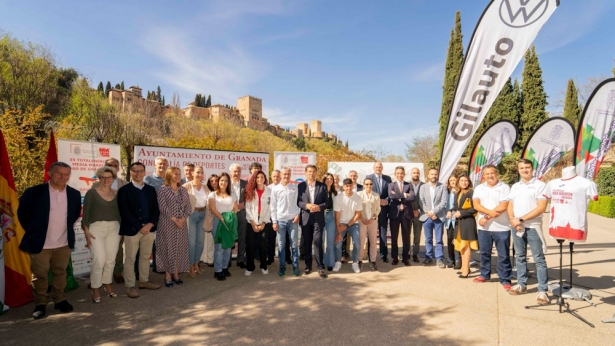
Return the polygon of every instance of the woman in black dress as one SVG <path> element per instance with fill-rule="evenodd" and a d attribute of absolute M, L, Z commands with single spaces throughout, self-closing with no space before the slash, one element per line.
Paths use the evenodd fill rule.
<path fill-rule="evenodd" d="M 478 250 L 477 231 L 477 226 L 475 217 L 476 211 L 474 208 L 472 199 L 473 195 L 472 183 L 466 174 L 463 174 L 458 177 L 458 194 L 454 206 L 454 216 L 457 220 L 457 225 L 454 243 L 455 249 L 461 253 L 461 262 L 462 262 L 460 278 L 467 278 L 470 271 L 469 264 L 471 257 L 471 250 Z"/>

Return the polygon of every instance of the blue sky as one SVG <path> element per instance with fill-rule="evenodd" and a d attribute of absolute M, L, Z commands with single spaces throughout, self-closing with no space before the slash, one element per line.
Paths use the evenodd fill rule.
<path fill-rule="evenodd" d="M 394 154 L 401 154 L 414 135 L 437 132 L 446 52 L 456 10 L 460 10 L 465 48 L 487 1 L 289 1 L 173 1 L 95 2 L 7 0 L 0 2 L 0 29 L 19 39 L 45 45 L 55 54 L 61 66 L 74 68 L 89 78 L 93 85 L 110 80 L 113 85 L 124 80 L 126 87 L 137 84 L 146 90 L 154 90 L 159 84 L 168 103 L 176 91 L 185 107 L 197 93 L 211 94 L 213 103 L 235 104 L 238 97 L 250 94 L 263 99 L 264 116 L 273 124 L 294 128 L 296 123 L 323 120 L 323 131 L 336 133 L 354 149 L 382 148 Z M 589 77 L 609 77 L 615 64 L 615 31 L 612 25 L 615 0 L 562 0 L 560 6 L 539 34 L 535 43 L 552 112 L 558 112 L 557 100 L 562 99 L 567 80 L 574 77 L 576 84 L 584 84 Z M 523 62 L 512 76 L 520 78 Z"/>

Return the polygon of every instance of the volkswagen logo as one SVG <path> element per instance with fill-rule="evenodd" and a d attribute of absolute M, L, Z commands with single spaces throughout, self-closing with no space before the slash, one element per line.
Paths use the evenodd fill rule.
<path fill-rule="evenodd" d="M 503 23 L 512 28 L 520 28 L 528 26 L 539 20 L 545 13 L 549 5 L 549 0 L 502 0 L 500 6 L 499 14 Z"/>

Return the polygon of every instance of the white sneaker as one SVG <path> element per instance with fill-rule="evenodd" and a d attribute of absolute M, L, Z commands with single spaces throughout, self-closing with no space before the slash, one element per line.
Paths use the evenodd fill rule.
<path fill-rule="evenodd" d="M 250 271 L 246 270 L 244 274 L 246 276 L 250 276 L 252 273 L 252 271 Z"/>
<path fill-rule="evenodd" d="M 358 263 L 353 263 L 352 266 L 353 271 L 356 273 L 360 273 L 361 271 L 359 267 Z"/>
<path fill-rule="evenodd" d="M 338 261 L 337 263 L 336 261 L 332 271 L 334 272 L 338 272 L 341 269 L 342 263 Z"/>
<path fill-rule="evenodd" d="M 262 269 L 261 267 L 261 271 L 263 275 L 265 275 L 269 274 L 269 273 L 268 269 Z"/>
<path fill-rule="evenodd" d="M 537 296 L 537 303 L 540 305 L 546 305 L 550 304 L 550 299 L 547 293 L 545 292 L 539 292 Z"/>

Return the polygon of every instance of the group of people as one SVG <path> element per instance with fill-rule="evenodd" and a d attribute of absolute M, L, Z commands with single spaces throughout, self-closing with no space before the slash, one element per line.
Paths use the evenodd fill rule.
<path fill-rule="evenodd" d="M 400 263 L 398 239 L 401 231 L 402 250 L 400 262 L 409 267 L 411 261 L 418 263 L 421 232 L 425 237 L 425 258 L 422 264 L 461 269 L 461 278 L 467 278 L 470 271 L 471 249 L 481 253 L 480 275 L 473 279 L 478 283 L 490 280 L 492 247 L 494 242 L 498 255 L 498 276 L 503 287 L 514 295 L 527 292 L 526 248 L 529 243 L 537 267 L 539 304 L 548 304 L 546 263 L 542 249 L 545 245 L 540 226 L 547 200 L 541 194 L 545 184 L 533 178 L 531 161 L 519 160 L 521 180 L 510 188 L 498 179 L 495 166 L 487 166 L 482 170 L 485 182 L 473 189 L 468 175 L 451 176 L 445 186 L 438 182 L 438 169 L 428 169 L 427 182 L 422 182 L 418 168 L 412 168 L 410 182 L 405 181 L 404 166 L 396 166 L 394 179 L 382 173 L 382 163 L 376 161 L 373 172 L 359 184 L 357 171 L 352 171 L 340 183 L 337 175 L 326 173 L 318 182 L 316 165 L 308 165 L 305 169 L 306 182 L 291 184 L 291 168 L 273 170 L 270 184 L 259 163 L 252 163 L 248 181 L 241 179 L 242 166 L 233 163 L 226 172 L 206 178 L 202 167 L 189 164 L 184 167 L 184 179 L 180 167 L 169 167 L 164 156 L 155 160 L 155 173 L 145 176 L 145 165 L 137 161 L 129 166 L 130 183 L 118 177 L 119 161 L 111 158 L 96 173 L 98 180 L 84 196 L 82 226 L 92 258 L 90 275 L 93 303 L 100 303 L 102 294 L 116 299 L 111 280 L 125 283 L 127 297 L 139 298 L 139 289 L 157 290 L 162 286 L 149 281 L 151 257 L 154 270 L 163 273 L 165 287 L 184 284 L 179 274 L 188 272 L 192 278 L 204 273 L 199 264 L 202 260 L 214 268 L 214 277 L 220 281 L 228 279 L 232 248 L 237 248 L 237 264 L 249 276 L 255 271 L 256 257 L 262 274 L 268 274 L 268 266 L 273 264 L 277 244 L 279 263 L 278 276 L 284 276 L 288 265 L 292 266 L 292 275 L 300 277 L 299 251 L 305 263 L 303 274 L 310 274 L 315 268 L 322 279 L 328 278 L 327 272 L 339 272 L 343 264 L 352 260 L 352 272 L 361 273 L 365 251 L 371 270 L 377 270 L 377 258 L 388 263 L 387 229 L 391 232 L 391 265 Z M 74 225 L 81 213 L 81 193 L 67 185 L 72 170 L 68 164 L 56 161 L 49 170 L 50 182 L 26 189 L 19 202 L 18 217 L 26 232 L 19 248 L 31 254 L 32 284 L 35 301 L 34 319 L 45 317 L 48 298 L 48 272 L 52 272 L 51 293 L 55 308 L 65 313 L 74 310 L 65 297 L 66 269 L 75 240 Z M 511 263 L 509 255 L 511 228 L 517 259 L 518 283 L 511 287 Z M 444 255 L 443 229 L 447 230 L 447 259 Z M 413 242 L 411 250 L 410 236 L 413 232 Z M 352 256 L 348 254 L 352 241 Z"/>

